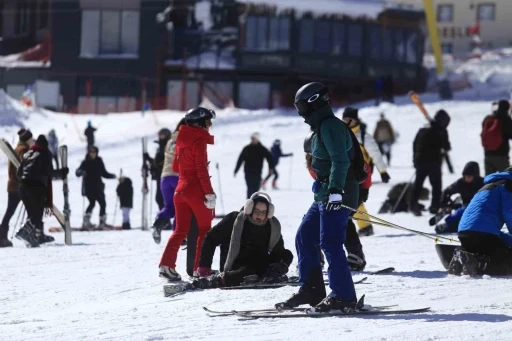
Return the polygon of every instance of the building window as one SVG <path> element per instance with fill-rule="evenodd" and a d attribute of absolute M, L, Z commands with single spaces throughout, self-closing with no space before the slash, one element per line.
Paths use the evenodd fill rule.
<path fill-rule="evenodd" d="M 370 58 L 376 60 L 380 60 L 381 58 L 382 36 L 383 36 L 382 32 L 382 28 L 377 26 L 373 26 L 368 29 L 368 36 L 367 34 L 368 40 L 367 39 L 368 46 L 368 50 L 370 53 Z"/>
<path fill-rule="evenodd" d="M 441 49 L 443 54 L 452 54 L 453 52 L 453 44 L 451 43 L 442 43 L 441 45 Z"/>
<path fill-rule="evenodd" d="M 415 64 L 418 63 L 420 58 L 419 53 L 419 44 L 418 33 L 416 32 L 410 32 L 407 34 L 406 45 L 406 62 L 411 64 Z"/>
<path fill-rule="evenodd" d="M 345 48 L 345 44 L 346 40 L 345 35 L 345 27 L 346 27 L 345 23 L 341 22 L 336 22 L 332 24 L 332 32 L 331 36 L 332 42 L 332 54 L 337 55 L 343 55 L 346 53 Z"/>
<path fill-rule="evenodd" d="M 314 52 L 320 54 L 328 54 L 331 52 L 332 46 L 330 42 L 330 21 L 318 20 L 315 23 L 315 31 L 314 40 L 315 48 Z"/>
<path fill-rule="evenodd" d="M 140 18 L 139 11 L 85 10 L 82 14 L 81 53 L 81 57 L 95 57 L 103 55 L 124 55 L 133 56 L 138 54 L 139 40 L 139 20 Z"/>
<path fill-rule="evenodd" d="M 314 27 L 314 19 L 303 19 L 300 21 L 299 40 L 299 53 L 312 53 L 314 50 L 314 38 L 315 34 Z"/>
<path fill-rule="evenodd" d="M 269 44 L 269 49 L 274 50 L 288 50 L 290 46 L 290 17 L 271 17 L 270 20 Z"/>
<path fill-rule="evenodd" d="M 358 23 L 352 23 L 348 25 L 348 38 L 349 36 L 348 43 L 347 53 L 349 56 L 358 57 L 362 55 L 363 39 L 363 28 L 362 24 Z"/>
<path fill-rule="evenodd" d="M 406 36 L 404 31 L 399 29 L 398 28 L 395 32 L 394 39 L 395 45 L 394 51 L 395 53 L 395 57 L 398 62 L 404 62 L 406 57 Z"/>
<path fill-rule="evenodd" d="M 394 34 L 391 28 L 386 28 L 383 33 L 382 46 L 382 59 L 385 60 L 393 60 L 394 56 Z"/>
<path fill-rule="evenodd" d="M 452 22 L 453 20 L 453 5 L 449 4 L 439 4 L 437 7 L 437 21 L 441 23 L 446 22 Z"/>
<path fill-rule="evenodd" d="M 290 17 L 279 17 L 257 16 L 247 17 L 245 39 L 245 49 L 248 51 L 255 51 L 270 50 L 274 51 L 281 50 L 288 50 L 290 46 Z"/>
<path fill-rule="evenodd" d="M 38 19 L 37 28 L 39 29 L 43 29 L 48 28 L 49 8 L 49 1 L 47 0 L 40 0 L 38 4 Z"/>
<path fill-rule="evenodd" d="M 28 34 L 29 29 L 30 9 L 28 5 L 28 3 L 24 2 L 22 3 L 18 3 L 16 8 L 15 27 L 15 35 L 23 35 Z"/>
<path fill-rule="evenodd" d="M 478 7 L 477 11 L 478 15 L 478 20 L 481 21 L 494 21 L 495 19 L 495 4 L 479 4 Z"/>

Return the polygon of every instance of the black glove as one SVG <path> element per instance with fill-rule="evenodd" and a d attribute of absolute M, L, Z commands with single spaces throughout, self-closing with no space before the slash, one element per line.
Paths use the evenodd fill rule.
<path fill-rule="evenodd" d="M 359 190 L 359 203 L 366 202 L 368 199 L 369 193 L 369 189 L 365 189 L 361 188 Z"/>
<path fill-rule="evenodd" d="M 385 171 L 381 173 L 381 178 L 382 182 L 387 183 L 389 182 L 390 178 L 390 177 L 386 171 Z"/>
<path fill-rule="evenodd" d="M 342 191 L 335 189 L 329 189 L 329 192 L 325 200 L 325 207 L 327 211 L 338 210 L 342 209 L 342 197 L 343 191 Z"/>
<path fill-rule="evenodd" d="M 60 170 L 62 178 L 68 177 L 67 176 L 69 173 L 69 168 L 67 167 L 62 167 L 64 168 L 60 168 L 62 169 Z"/>
<path fill-rule="evenodd" d="M 145 152 L 144 154 L 143 152 L 143 160 L 146 161 L 151 161 L 151 156 L 150 158 L 149 153 Z"/>

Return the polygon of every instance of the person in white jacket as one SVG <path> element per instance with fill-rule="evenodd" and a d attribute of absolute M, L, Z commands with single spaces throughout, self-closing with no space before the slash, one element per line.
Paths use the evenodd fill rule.
<path fill-rule="evenodd" d="M 373 165 L 375 165 L 380 173 L 382 182 L 389 183 L 390 177 L 387 171 L 387 167 L 379 148 L 372 135 L 366 132 L 366 125 L 362 124 L 358 116 L 358 110 L 354 108 L 348 107 L 344 110 L 343 117 L 343 121 L 349 126 L 359 142 L 362 153 L 365 160 L 370 166 L 373 172 Z M 366 221 L 358 220 L 357 221 L 360 236 L 369 236 L 374 234 L 372 225 Z M 359 206 L 358 211 L 367 212 L 364 203 L 363 199 L 363 203 Z M 360 218 L 364 220 L 368 220 L 367 217 L 357 214 L 356 213 L 355 218 Z M 368 197 L 368 193 L 363 190 L 360 190 L 360 196 L 364 196 Z"/>
<path fill-rule="evenodd" d="M 177 126 L 165 148 L 164 155 L 164 162 L 160 182 L 160 187 L 164 202 L 164 207 L 160 210 L 152 227 L 153 231 L 153 236 L 155 243 L 159 244 L 161 241 L 161 231 L 169 224 L 171 219 L 175 218 L 174 193 L 178 183 L 179 175 L 172 170 L 172 165 L 175 155 L 176 142 L 180 126 L 184 124 L 184 119 L 181 119 Z M 176 220 L 174 219 L 172 230 L 175 228 Z"/>

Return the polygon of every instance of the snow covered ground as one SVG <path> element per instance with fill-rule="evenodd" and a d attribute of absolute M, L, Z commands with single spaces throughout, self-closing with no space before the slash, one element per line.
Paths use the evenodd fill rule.
<path fill-rule="evenodd" d="M 255 291 L 245 290 L 229 291 L 213 290 L 189 293 L 171 299 L 163 297 L 162 280 L 158 278 L 157 266 L 169 232 L 163 235 L 164 244 L 155 245 L 149 232 L 136 231 L 73 233 L 73 247 L 64 246 L 64 234 L 54 234 L 57 242 L 37 249 L 26 249 L 21 242 L 14 240 L 15 248 L 0 249 L 0 340 L 11 340 L 310 340 L 314 339 L 351 340 L 510 340 L 512 331 L 512 295 L 510 291 L 510 279 L 498 278 L 475 279 L 447 276 L 436 254 L 432 240 L 408 232 L 375 226 L 376 235 L 362 239 L 370 271 L 390 266 L 396 267 L 395 273 L 370 277 L 367 284 L 356 287 L 359 296 L 365 293 L 367 304 L 398 304 L 403 308 L 431 306 L 432 311 L 426 314 L 345 318 L 266 320 L 241 320 L 235 317 L 208 317 L 201 307 L 206 306 L 218 310 L 267 308 L 291 295 L 297 289 L 292 287 Z M 239 210 L 245 200 L 245 186 L 243 174 L 233 177 L 233 171 L 238 154 L 254 131 L 261 131 L 263 143 L 269 147 L 275 137 L 282 140 L 284 152 L 294 151 L 295 157 L 282 160 L 279 166 L 281 191 L 269 191 L 276 206 L 276 215 L 281 221 L 286 245 L 295 253 L 294 236 L 303 214 L 311 203 L 311 181 L 303 160 L 302 143 L 309 130 L 292 111 L 247 111 L 232 109 L 219 112 L 214 124 L 215 145 L 208 148 L 213 187 L 220 195 L 219 176 L 222 182 L 222 202 L 218 203 L 219 211 Z M 79 138 L 89 118 L 98 127 L 97 138 L 99 149 L 108 170 L 117 173 L 120 169 L 133 180 L 135 192 L 132 226 L 140 225 L 141 152 L 140 137 L 155 137 L 157 129 L 166 126 L 172 128 L 182 115 L 175 112 L 116 114 L 105 116 L 75 116 L 38 111 L 28 112 L 15 103 L 11 107 L 25 113 L 11 123 L 27 125 L 37 135 L 55 128 L 62 142 L 70 146 L 72 225 L 80 225 L 82 211 L 81 180 L 72 174 L 85 156 L 85 144 Z M 371 214 L 377 212 L 391 185 L 409 180 L 412 175 L 412 141 L 416 132 L 425 122 L 415 107 L 409 104 L 391 105 L 364 108 L 360 114 L 372 133 L 380 112 L 384 112 L 401 135 L 393 151 L 390 184 L 374 183 L 367 208 Z M 442 106 L 452 115 L 452 122 L 449 129 L 453 150 L 451 155 L 457 174 L 444 173 L 443 185 L 447 185 L 459 177 L 465 162 L 475 160 L 483 167 L 483 154 L 479 139 L 481 120 L 490 110 L 490 102 L 458 101 L 440 103 L 432 101 L 426 108 L 433 113 Z M 427 223 L 428 217 L 414 217 L 408 214 L 381 215 L 380 217 L 409 228 L 433 232 Z M 109 222 L 113 221 L 116 180 L 106 180 Z M 19 127 L 3 125 L 0 134 L 12 142 Z M 53 188 L 56 206 L 62 206 L 61 182 L 56 181 Z M 0 156 L 0 180 L 7 182 L 6 159 Z M 181 251 L 178 260 L 178 272 L 185 274 L 185 252 Z M 0 211 L 6 207 L 6 197 L 4 193 L 0 198 Z M 57 226 L 56 219 L 46 219 L 46 227 Z M 296 258 L 291 268 L 295 275 Z M 120 224 L 120 211 L 115 222 Z M 97 222 L 97 207 L 93 216 Z M 377 174 L 373 179 L 381 182 Z M 215 166 L 218 162 L 220 174 Z"/>

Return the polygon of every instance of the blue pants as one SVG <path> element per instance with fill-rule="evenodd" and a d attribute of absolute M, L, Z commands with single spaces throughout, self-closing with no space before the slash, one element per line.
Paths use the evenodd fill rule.
<path fill-rule="evenodd" d="M 456 233 L 458 230 L 458 226 L 464 212 L 466 208 L 466 206 L 462 206 L 454 211 L 448 216 L 446 217 L 445 222 L 447 226 L 447 228 L 444 233 Z"/>
<path fill-rule="evenodd" d="M 313 203 L 303 219 L 296 236 L 296 248 L 298 256 L 299 268 L 299 283 L 306 284 L 317 281 L 310 278 L 311 272 L 320 267 L 320 246 L 324 252 L 329 266 L 328 270 L 329 284 L 332 291 L 330 296 L 335 296 L 339 299 L 346 301 L 356 301 L 357 299 L 354 285 L 343 247 L 346 238 L 347 224 L 350 213 L 348 209 L 343 209 L 336 211 L 326 211 L 323 204 Z"/>

